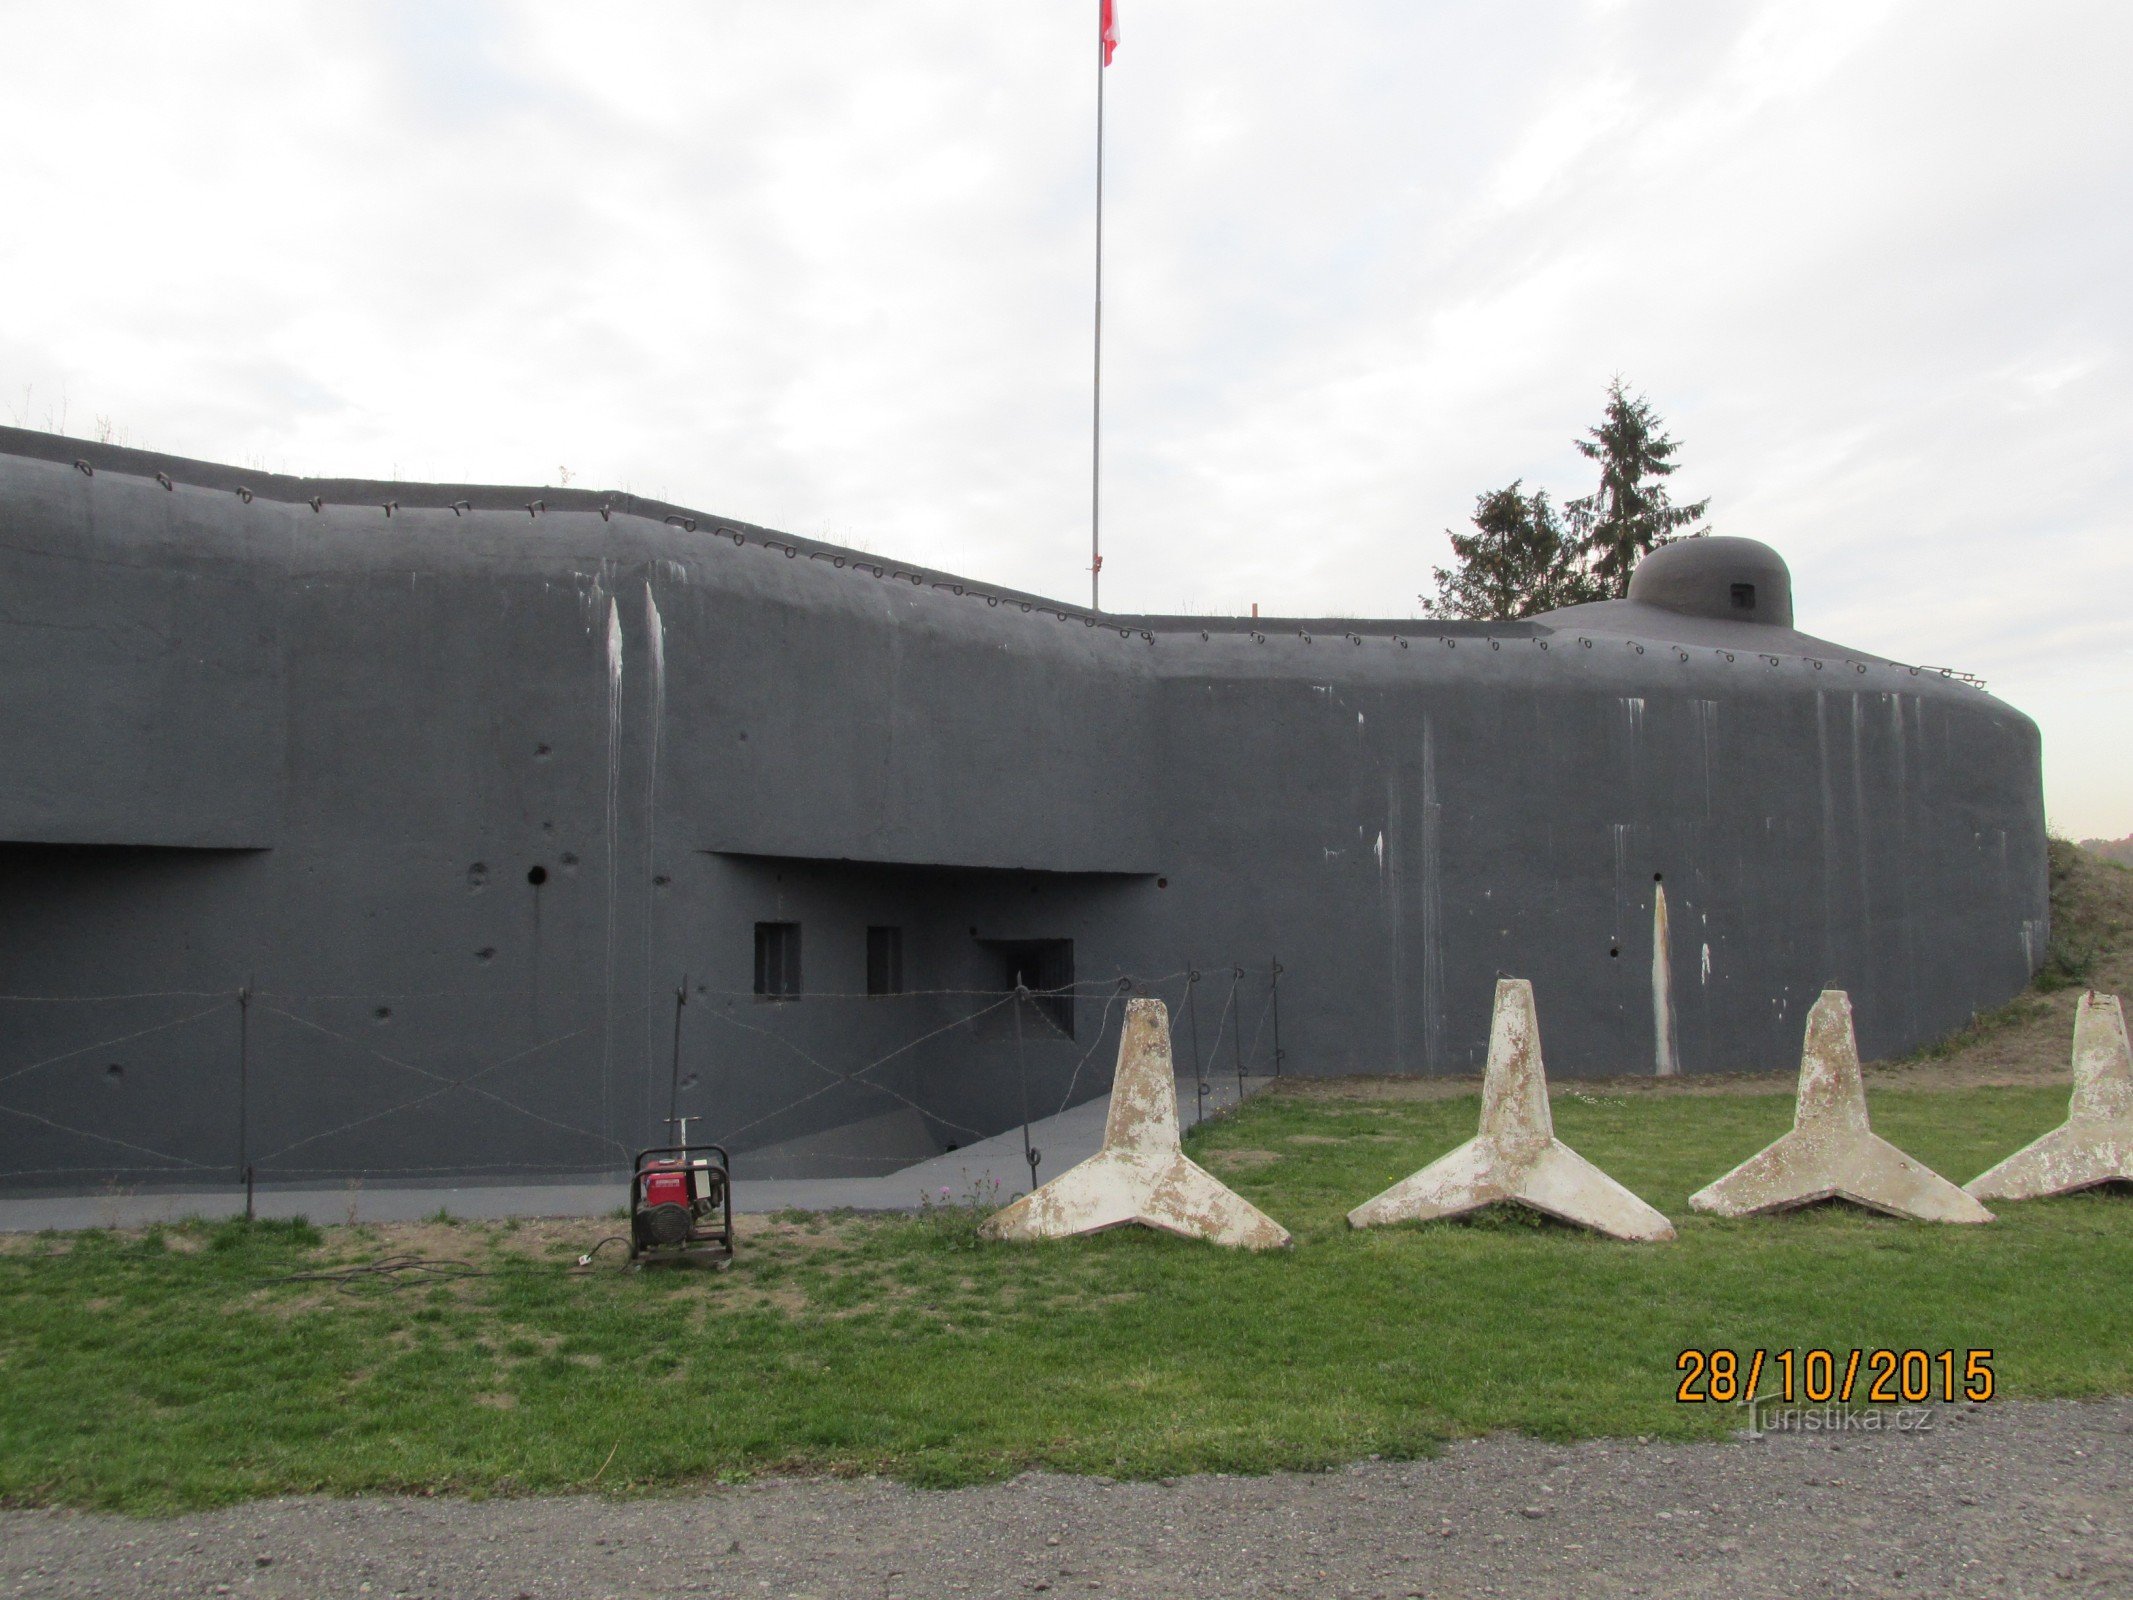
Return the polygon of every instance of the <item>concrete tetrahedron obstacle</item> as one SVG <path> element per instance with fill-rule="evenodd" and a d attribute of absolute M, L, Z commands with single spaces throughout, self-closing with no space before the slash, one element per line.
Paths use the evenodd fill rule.
<path fill-rule="evenodd" d="M 1134 1224 L 1229 1246 L 1262 1249 L 1289 1245 L 1290 1233 L 1182 1154 L 1167 1011 L 1160 1000 L 1135 999 L 1128 1002 L 1102 1147 L 1096 1155 L 999 1211 L 982 1226 L 986 1237 L 1007 1241 L 1070 1237 Z"/>
<path fill-rule="evenodd" d="M 1657 1241 L 1675 1237 L 1667 1218 L 1554 1138 L 1532 985 L 1525 979 L 1498 981 L 1478 1136 L 1351 1211 L 1347 1221 L 1355 1228 L 1450 1217 L 1508 1201 L 1627 1241 Z"/>
<path fill-rule="evenodd" d="M 1729 1216 L 1764 1214 L 1839 1199 L 1894 1216 L 1923 1221 L 1978 1223 L 1994 1221 L 1992 1214 L 1965 1192 L 1871 1132 L 1848 993 L 1826 989 L 1811 1010 L 1805 1034 L 1793 1130 L 1689 1198 L 1693 1209 Z"/>
<path fill-rule="evenodd" d="M 2090 991 L 2082 996 L 2077 1010 L 2072 1053 L 2073 1090 L 2067 1121 L 1963 1186 L 1976 1199 L 2017 1200 L 2063 1194 L 2114 1182 L 2133 1183 L 2133 1061 L 2119 998 Z"/>

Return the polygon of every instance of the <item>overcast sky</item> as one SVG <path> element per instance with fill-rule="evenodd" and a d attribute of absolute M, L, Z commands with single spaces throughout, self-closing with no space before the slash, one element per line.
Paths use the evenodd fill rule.
<path fill-rule="evenodd" d="M 2133 7 L 2110 3 L 1271 0 L 1121 0 L 1122 46 L 1107 76 L 1104 598 L 1107 608 L 1410 615 L 1478 493 L 1519 478 L 1568 498 L 1592 486 L 1570 442 L 1597 418 L 1611 374 L 1649 395 L 1682 445 L 1679 497 L 1711 496 L 1713 530 L 1770 540 L 1793 566 L 1801 627 L 1866 650 L 1974 671 L 2043 725 L 2051 820 L 2076 836 L 2133 832 L 2133 367 Z M 767 3 L 0 4 L 0 420 L 274 470 L 624 488 L 1073 599 L 1086 600 L 1096 0 L 783 0 Z"/>

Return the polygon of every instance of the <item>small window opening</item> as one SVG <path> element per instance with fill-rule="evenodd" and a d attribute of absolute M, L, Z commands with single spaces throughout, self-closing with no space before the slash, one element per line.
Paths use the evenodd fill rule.
<path fill-rule="evenodd" d="M 801 995 L 801 925 L 793 922 L 760 922 L 755 925 L 755 954 L 754 993 L 761 998 L 773 1000 L 797 1000 Z"/>
<path fill-rule="evenodd" d="M 870 926 L 867 930 L 867 993 L 872 997 L 904 994 L 902 931 L 898 926 Z"/>
<path fill-rule="evenodd" d="M 1740 610 L 1754 610 L 1756 602 L 1756 586 L 1752 583 L 1733 583 L 1730 589 L 1731 601 L 1734 608 Z"/>

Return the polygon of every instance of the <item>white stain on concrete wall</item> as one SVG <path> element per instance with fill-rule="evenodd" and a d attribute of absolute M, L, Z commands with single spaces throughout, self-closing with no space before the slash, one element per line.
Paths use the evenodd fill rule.
<path fill-rule="evenodd" d="M 1655 1074 L 1662 1077 L 1677 1075 L 1679 1071 L 1672 986 L 1668 900 L 1663 883 L 1655 883 L 1653 905 L 1652 989 L 1655 1031 Z"/>
<path fill-rule="evenodd" d="M 657 799 L 662 747 L 666 677 L 664 625 L 651 581 L 647 579 L 644 596 L 644 619 L 650 670 L 651 703 L 649 713 L 641 879 L 643 896 L 641 980 L 649 986 L 653 959 L 657 877 Z M 646 1114 L 652 1114 L 653 1085 L 658 1081 L 655 1034 L 646 1029 L 647 1070 L 644 1077 L 647 1099 Z"/>
<path fill-rule="evenodd" d="M 607 682 L 607 763 L 604 805 L 605 817 L 606 913 L 605 920 L 602 1049 L 602 1130 L 604 1137 L 613 1138 L 612 1104 L 614 1039 L 613 1010 L 616 959 L 618 819 L 621 737 L 620 715 L 622 696 L 624 643 L 618 603 L 611 595 L 608 601 L 606 652 Z"/>

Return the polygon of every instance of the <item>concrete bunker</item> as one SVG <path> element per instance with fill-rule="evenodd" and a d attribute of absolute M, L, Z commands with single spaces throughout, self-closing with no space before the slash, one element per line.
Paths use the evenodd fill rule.
<path fill-rule="evenodd" d="M 2048 940 L 2037 730 L 1974 683 L 1795 631 L 1784 562 L 1753 540 L 1688 540 L 1653 553 L 1624 598 L 1512 624 L 1108 615 L 621 493 L 295 479 L 16 430 L 0 430 L 0 580 L 21 603 L 0 624 L 0 868 L 0 1104 L 0 1173 L 17 1186 L 221 1181 L 246 1158 L 270 1178 L 521 1176 L 613 1169 L 661 1132 L 683 980 L 682 1047 L 698 1130 L 801 1171 L 850 1172 L 1006 1129 L 1022 1104 L 1001 986 L 1070 944 L 1072 977 L 1023 1044 L 1039 1109 L 1105 1089 L 1127 998 L 1180 1000 L 1195 969 L 1210 1033 L 1270 1071 L 1275 1013 L 1288 1072 L 1478 1073 L 1498 972 L 1520 971 L 1545 995 L 1562 1065 L 1593 1073 L 1777 1069 L 1794 1063 L 1806 1010 L 1826 987 L 1854 994 L 1869 1056 L 1907 1050 L 2021 990 Z M 758 925 L 797 926 L 797 994 L 759 999 Z M 141 1028 L 163 1029 L 126 1059 L 96 1047 Z"/>

